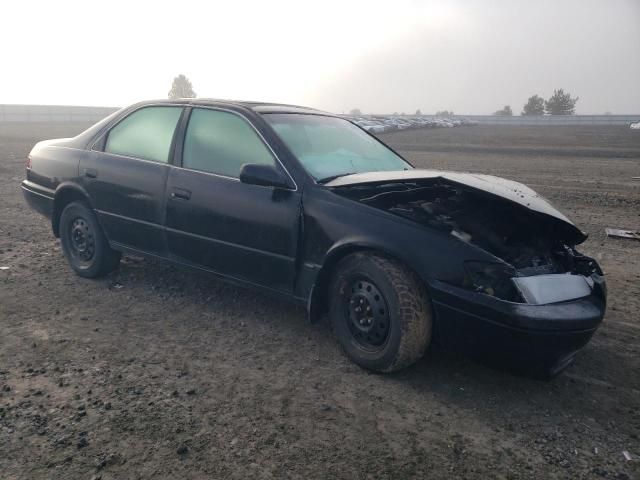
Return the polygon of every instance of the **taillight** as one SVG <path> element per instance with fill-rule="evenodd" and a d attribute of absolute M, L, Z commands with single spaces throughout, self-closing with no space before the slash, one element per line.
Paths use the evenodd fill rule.
<path fill-rule="evenodd" d="M 26 161 L 26 169 L 31 169 L 31 157 L 29 156 L 27 156 Z"/>

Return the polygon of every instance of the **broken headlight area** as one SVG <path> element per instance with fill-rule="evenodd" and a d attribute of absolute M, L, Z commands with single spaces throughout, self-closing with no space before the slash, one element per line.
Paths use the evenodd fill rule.
<path fill-rule="evenodd" d="M 537 305 L 556 303 L 586 297 L 592 293 L 594 286 L 593 277 L 569 272 L 563 273 L 545 273 L 530 275 L 525 275 L 511 266 L 502 264 L 469 261 L 464 263 L 466 274 L 463 287 L 507 301 Z M 531 273 L 531 269 L 527 268 L 525 273 Z"/>
<path fill-rule="evenodd" d="M 555 303 L 586 297 L 591 294 L 594 284 L 593 280 L 589 277 L 567 273 L 563 274 L 553 274 L 525 277 L 515 277 L 512 280 L 518 291 L 526 303 L 535 305 Z"/>
<path fill-rule="evenodd" d="M 469 261 L 465 263 L 465 270 L 466 274 L 463 287 L 505 300 L 517 302 L 523 300 L 519 292 L 511 279 L 516 275 L 516 271 L 513 267 L 502 264 Z"/>

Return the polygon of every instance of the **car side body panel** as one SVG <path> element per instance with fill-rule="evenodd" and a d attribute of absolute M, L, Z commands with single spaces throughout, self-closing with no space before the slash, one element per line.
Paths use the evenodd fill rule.
<path fill-rule="evenodd" d="M 89 151 L 80 161 L 80 183 L 89 194 L 94 209 L 109 241 L 113 244 L 117 244 L 145 251 L 158 256 L 165 256 L 167 252 L 165 236 L 163 231 L 164 217 L 164 191 L 170 165 L 101 152 Z"/>
<path fill-rule="evenodd" d="M 169 254 L 178 261 L 204 266 L 221 274 L 259 284 L 290 294 L 292 293 L 295 270 L 300 202 L 300 192 L 245 184 L 233 179 L 181 168 L 171 168 L 167 185 L 166 214 L 166 230 Z M 183 195 L 190 196 L 186 200 Z"/>
<path fill-rule="evenodd" d="M 25 197 L 30 206 L 40 213 L 53 220 L 52 225 L 53 232 L 57 237 L 56 210 L 56 201 L 68 192 L 77 192 L 77 198 L 83 197 L 83 190 L 79 182 L 78 167 L 81 158 L 86 154 L 85 150 L 74 148 L 72 139 L 56 139 L 39 142 L 34 146 L 29 155 L 30 168 L 26 170 L 26 177 L 21 186 Z"/>
<path fill-rule="evenodd" d="M 39 142 L 31 152 L 31 166 L 21 187 L 30 206 L 51 219 L 55 234 L 57 218 L 66 200 L 84 199 L 94 210 L 113 249 L 143 254 L 213 273 L 231 282 L 260 289 L 306 305 L 312 321 L 325 311 L 327 288 L 339 261 L 351 252 L 366 250 L 381 252 L 407 265 L 422 281 L 431 296 L 437 336 L 447 348 L 486 353 L 500 357 L 533 358 L 550 373 L 563 368 L 594 333 L 605 313 L 606 287 L 597 263 L 591 276 L 592 294 L 586 297 L 550 305 L 531 305 L 508 301 L 469 287 L 465 262 L 507 265 L 500 257 L 448 231 L 420 223 L 338 192 L 340 188 L 363 184 L 410 181 L 447 180 L 461 187 L 473 187 L 517 204 L 525 216 L 528 209 L 570 226 L 576 240 L 585 240 L 580 231 L 532 191 L 494 177 L 414 170 L 346 176 L 323 185 L 313 179 L 262 116 L 267 111 L 325 115 L 318 111 L 287 106 L 263 106 L 250 103 L 197 100 L 146 102 L 123 109 L 74 138 Z M 291 182 L 291 189 L 244 184 L 237 179 L 182 168 L 180 155 L 189 109 L 195 104 L 203 108 L 215 108 L 236 113 L 249 121 L 267 144 Z M 103 152 L 104 138 L 113 125 L 139 107 L 166 104 L 184 107 L 184 113 L 176 128 L 168 163 L 154 162 Z"/>
<path fill-rule="evenodd" d="M 27 180 L 50 192 L 55 192 L 60 184 L 67 181 L 78 181 L 78 166 L 81 158 L 85 152 L 67 145 L 71 143 L 70 139 L 59 139 L 40 142 L 31 150 L 30 156 L 31 168 L 27 170 Z"/>

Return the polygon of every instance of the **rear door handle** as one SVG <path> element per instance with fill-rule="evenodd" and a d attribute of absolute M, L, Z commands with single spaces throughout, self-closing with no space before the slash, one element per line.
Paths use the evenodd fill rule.
<path fill-rule="evenodd" d="M 84 171 L 84 175 L 89 178 L 97 178 L 98 174 L 98 172 L 96 169 L 90 168 L 85 168 Z"/>
<path fill-rule="evenodd" d="M 186 189 L 178 188 L 174 188 L 171 193 L 171 197 L 173 198 L 185 200 L 189 200 L 191 197 L 191 191 L 190 191 Z"/>

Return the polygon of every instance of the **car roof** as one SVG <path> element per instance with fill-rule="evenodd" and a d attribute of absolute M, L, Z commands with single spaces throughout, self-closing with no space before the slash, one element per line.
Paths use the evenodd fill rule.
<path fill-rule="evenodd" d="M 308 107 L 293 105 L 276 103 L 253 101 L 243 101 L 206 98 L 183 98 L 185 99 L 168 100 L 164 99 L 160 100 L 140 102 L 139 105 L 150 104 L 185 104 L 206 106 L 227 107 L 238 107 L 252 110 L 259 114 L 268 113 L 286 113 L 309 114 L 335 116 L 331 113 Z"/>

